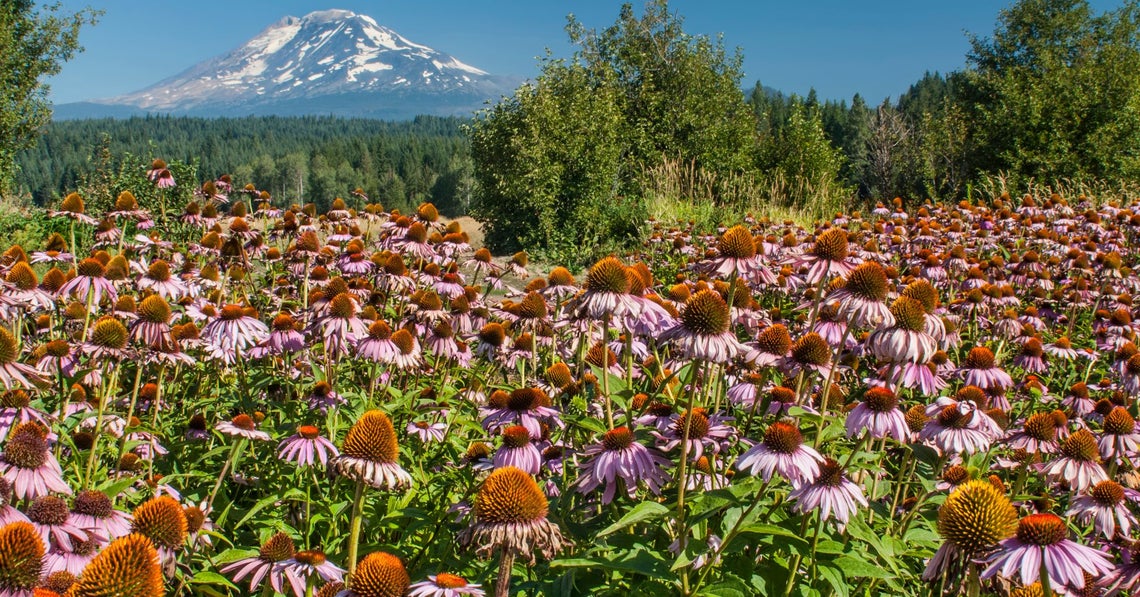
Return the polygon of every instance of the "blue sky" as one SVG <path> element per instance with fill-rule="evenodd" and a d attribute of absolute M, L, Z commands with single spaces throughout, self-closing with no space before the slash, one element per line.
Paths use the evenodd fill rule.
<path fill-rule="evenodd" d="M 589 27 L 602 28 L 615 22 L 622 2 L 517 0 L 492 1 L 448 0 L 415 2 L 352 0 L 207 0 L 89 1 L 63 0 L 64 11 L 89 5 L 106 11 L 99 24 L 80 35 L 86 51 L 64 66 L 62 73 L 50 81 L 53 101 L 60 103 L 113 96 L 142 88 L 207 58 L 235 48 L 284 15 L 300 16 L 317 9 L 342 8 L 369 15 L 413 41 L 428 45 L 495 74 L 530 76 L 537 74 L 536 59 L 549 47 L 557 57 L 571 52 L 564 30 L 569 12 Z M 669 7 L 683 16 L 688 34 L 723 34 L 727 48 L 741 47 L 744 55 L 745 88 L 759 79 L 767 86 L 802 95 L 814 86 L 822 99 L 848 99 L 858 91 L 873 104 L 902 92 L 927 70 L 946 72 L 962 67 L 968 47 L 967 32 L 985 36 L 992 32 L 998 12 L 1009 2 L 966 0 L 950 2 L 883 0 L 751 1 L 673 0 Z M 1092 0 L 1096 10 L 1114 9 L 1120 2 Z"/>

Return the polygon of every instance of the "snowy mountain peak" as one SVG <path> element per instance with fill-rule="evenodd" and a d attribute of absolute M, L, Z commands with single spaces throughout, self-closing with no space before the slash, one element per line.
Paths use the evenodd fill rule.
<path fill-rule="evenodd" d="M 349 95 L 402 97 L 413 95 L 457 95 L 488 100 L 507 90 L 506 81 L 428 46 L 411 41 L 371 17 L 346 10 L 332 9 L 312 12 L 302 17 L 285 16 L 238 48 L 194 66 L 181 73 L 140 91 L 98 102 L 161 112 L 246 111 L 252 113 L 273 113 L 264 106 L 288 103 L 294 113 L 306 100 L 322 99 L 320 110 L 326 110 L 332 98 Z"/>

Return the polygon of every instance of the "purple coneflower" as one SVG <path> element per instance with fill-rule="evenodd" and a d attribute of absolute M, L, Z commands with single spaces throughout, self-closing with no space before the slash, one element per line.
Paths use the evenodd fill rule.
<path fill-rule="evenodd" d="M 783 421 L 779 421 L 772 424 L 764 434 L 764 439 L 739 457 L 736 466 L 739 470 L 748 470 L 753 475 L 760 475 L 766 482 L 770 481 L 774 473 L 778 473 L 786 479 L 795 487 L 814 481 L 820 474 L 819 464 L 825 460 L 817 451 L 803 443 L 802 434 L 797 426 Z"/>
<path fill-rule="evenodd" d="M 216 346 L 227 352 L 240 352 L 265 340 L 269 334 L 267 326 L 239 305 L 229 304 L 222 307 L 218 317 L 210 321 L 201 331 L 201 336 Z"/>
<path fill-rule="evenodd" d="M 1085 572 L 1098 577 L 1113 570 L 1113 565 L 1102 551 L 1081 545 L 1068 539 L 1068 529 L 1064 520 L 1052 513 L 1035 513 L 1022 518 L 1018 524 L 1016 536 L 1000 542 L 997 551 L 985 561 L 989 566 L 980 574 L 983 579 L 999 575 L 1005 578 L 1019 578 L 1022 583 L 1027 585 L 1039 579 L 1043 570 L 1055 584 L 1079 588 L 1085 587 Z"/>
<path fill-rule="evenodd" d="M 830 276 L 846 277 L 851 273 L 855 266 L 849 255 L 849 239 L 846 231 L 840 228 L 831 228 L 819 234 L 810 250 L 803 254 L 793 257 L 792 261 L 795 267 L 810 266 L 806 279 L 809 284 L 816 284 Z"/>
<path fill-rule="evenodd" d="M 412 478 L 398 463 L 399 446 L 393 426 L 388 416 L 378 410 L 372 410 L 365 413 L 353 424 L 345 438 L 341 453 L 329 461 L 329 469 L 337 474 L 379 489 L 398 491 L 405 489 L 412 484 Z"/>
<path fill-rule="evenodd" d="M 232 580 L 237 583 L 250 576 L 250 594 L 256 593 L 260 588 L 263 582 L 267 577 L 271 578 L 271 586 L 276 587 L 282 586 L 283 574 L 275 565 L 293 557 L 296 552 L 293 540 L 286 533 L 278 532 L 272 536 L 261 545 L 257 556 L 237 560 L 222 567 L 221 572 L 228 575 L 232 574 Z"/>
<path fill-rule="evenodd" d="M 636 315 L 640 309 L 638 303 L 630 293 L 632 286 L 627 266 L 615 257 L 611 256 L 598 261 L 589 269 L 584 289 L 574 300 L 576 318 L 602 321 L 612 317 L 622 317 L 628 315 Z"/>
<path fill-rule="evenodd" d="M 60 466 L 50 451 L 47 441 L 47 429 L 35 423 L 23 423 L 11 431 L 0 457 L 0 472 L 12 487 L 12 494 L 18 499 L 32 499 L 53 493 L 71 494 L 72 490 L 64 480 Z"/>
<path fill-rule="evenodd" d="M 542 460 L 541 453 L 531 440 L 530 432 L 522 425 L 513 425 L 503 429 L 501 433 L 503 439 L 502 446 L 494 452 L 493 461 L 495 468 L 501 468 L 507 466 L 512 466 L 533 475 L 537 475 L 541 468 Z"/>
<path fill-rule="evenodd" d="M 884 320 L 883 324 L 871 334 L 867 341 L 867 348 L 877 358 L 894 363 L 910 362 L 915 363 L 926 363 L 937 349 L 936 341 L 926 330 L 926 315 L 924 305 L 916 299 L 906 296 L 899 296 L 889 309 L 891 317 Z"/>
<path fill-rule="evenodd" d="M 1088 491 L 1074 498 L 1066 515 L 1076 517 L 1082 525 L 1093 521 L 1095 531 L 1101 534 L 1109 541 L 1113 540 L 1114 536 L 1129 537 L 1132 526 L 1136 524 L 1136 518 L 1127 507 L 1129 503 L 1135 504 L 1140 498 L 1140 492 L 1123 486 L 1111 480 L 1106 480 L 1093 485 Z"/>
<path fill-rule="evenodd" d="M 1013 535 L 1017 527 L 1017 512 L 1006 495 L 989 482 L 981 480 L 972 480 L 961 484 L 951 492 L 938 511 L 937 529 L 944 542 L 928 563 L 921 579 L 934 582 L 948 572 L 960 569 L 961 564 L 986 553 L 1001 541 Z"/>
<path fill-rule="evenodd" d="M 701 290 L 687 299 L 678 324 L 665 331 L 659 336 L 660 340 L 673 342 L 678 348 L 678 356 L 689 359 L 696 359 L 716 363 L 724 363 L 729 361 L 741 352 L 742 348 L 730 329 L 730 318 L 729 307 L 719 293 L 711 290 Z"/>
<path fill-rule="evenodd" d="M 282 441 L 279 445 L 278 456 L 283 460 L 295 463 L 298 467 L 312 467 L 318 459 L 322 466 L 326 466 L 330 458 L 339 455 L 339 451 L 333 443 L 321 436 L 318 428 L 311 425 L 301 425 L 294 435 Z"/>
<path fill-rule="evenodd" d="M 1084 491 L 1102 481 L 1109 480 L 1107 475 L 1100 463 L 1099 451 L 1096 439 L 1087 429 L 1078 429 L 1060 443 L 1060 457 L 1039 466 L 1040 472 L 1052 481 L 1066 484 L 1076 491 Z"/>
<path fill-rule="evenodd" d="M 466 579 L 457 575 L 448 573 L 439 573 L 435 575 L 429 575 L 426 580 L 415 583 L 410 586 L 407 593 L 407 597 L 484 597 L 485 593 L 478 584 L 469 583 Z"/>
<path fill-rule="evenodd" d="M 1057 417 L 1052 413 L 1036 413 L 1029 416 L 1021 427 L 1010 435 L 1007 439 L 1007 446 L 1015 450 L 1023 450 L 1027 453 L 1032 454 L 1042 453 L 1047 454 L 1055 453 L 1058 449 L 1057 432 Z"/>
<path fill-rule="evenodd" d="M 318 550 L 306 550 L 294 553 L 290 558 L 274 563 L 274 574 L 270 575 L 271 586 L 278 592 L 285 592 L 283 580 L 287 581 L 295 597 L 304 597 L 310 577 L 316 576 L 327 582 L 343 580 L 344 570 L 329 562 L 325 554 Z"/>
<path fill-rule="evenodd" d="M 224 421 L 216 425 L 215 429 L 225 435 L 232 437 L 264 441 L 269 441 L 271 438 L 268 433 L 256 429 L 256 423 L 253 418 L 248 415 L 243 413 L 235 416 L 229 421 Z"/>
<path fill-rule="evenodd" d="M 558 416 L 558 411 L 552 408 L 549 396 L 540 389 L 532 387 L 517 388 L 508 394 L 502 391 L 495 391 L 488 400 L 487 406 L 479 410 L 483 419 L 482 426 L 488 431 L 496 431 L 512 424 L 518 424 L 526 427 L 532 437 L 541 437 L 543 434 L 541 426 L 542 421 L 561 425 Z"/>
<path fill-rule="evenodd" d="M 14 388 L 31 388 L 48 382 L 45 374 L 37 369 L 19 362 L 20 348 L 15 336 L 5 328 L 0 327 L 0 383 L 5 389 L 10 390 Z"/>
<path fill-rule="evenodd" d="M 898 397 L 889 388 L 875 387 L 866 391 L 861 402 L 847 414 L 845 425 L 847 436 L 852 439 L 865 430 L 873 438 L 891 437 L 900 442 L 905 442 L 909 436 L 909 432 L 904 414 L 898 409 Z"/>
<path fill-rule="evenodd" d="M 964 379 L 965 384 L 979 387 L 985 390 L 993 387 L 1008 388 L 1014 384 L 1009 374 L 996 366 L 996 359 L 994 354 L 989 348 L 982 346 L 976 346 L 970 350 L 962 364 L 957 371 Z"/>
<path fill-rule="evenodd" d="M 846 478 L 841 465 L 831 458 L 826 458 L 819 466 L 819 476 L 813 481 L 802 484 L 788 493 L 788 499 L 797 501 L 793 509 L 803 514 L 819 509 L 820 520 L 828 520 L 833 514 L 843 528 L 860 505 L 867 507 L 868 503 L 860 487 Z"/>
<path fill-rule="evenodd" d="M 75 293 L 82 301 L 89 301 L 93 306 L 101 303 L 104 296 L 108 296 L 113 303 L 117 298 L 117 292 L 112 282 L 105 277 L 106 267 L 99 260 L 92 258 L 86 258 L 81 261 L 76 269 L 76 276 L 60 288 L 58 295 L 65 297 Z"/>
<path fill-rule="evenodd" d="M 474 501 L 475 522 L 459 534 L 458 541 L 461 545 L 473 547 L 478 555 L 485 557 L 504 551 L 517 556 L 527 563 L 534 564 L 536 551 L 548 558 L 556 554 L 564 547 L 564 539 L 557 525 L 547 519 L 548 509 L 548 500 L 532 477 L 523 471 L 511 466 L 494 470 L 483 482 Z"/>
<path fill-rule="evenodd" d="M 939 408 L 926 423 L 919 435 L 920 438 L 932 441 L 940 451 L 953 454 L 965 453 L 969 454 L 986 450 L 995 438 L 994 431 L 988 424 L 989 418 L 971 401 L 957 401 L 941 398 L 936 404 Z"/>
<path fill-rule="evenodd" d="M 296 323 L 292 315 L 282 312 L 275 316 L 272 323 L 271 331 L 265 340 L 250 350 L 250 356 L 255 359 L 270 355 L 282 355 L 288 353 L 300 352 L 305 346 L 305 338 L 297 329 Z"/>
<path fill-rule="evenodd" d="M 444 433 L 447 428 L 446 424 L 442 422 L 429 423 L 425 421 L 414 421 L 407 424 L 406 431 L 408 434 L 418 438 L 422 443 L 439 442 L 444 440 Z"/>
<path fill-rule="evenodd" d="M 577 483 L 578 492 L 589 495 L 600 485 L 606 485 L 601 502 L 606 505 L 612 501 L 620 482 L 626 494 L 633 500 L 640 482 L 644 482 L 652 493 L 659 495 L 662 487 L 671 479 L 664 469 L 670 462 L 665 457 L 637 442 L 632 432 L 627 427 L 618 427 L 605 433 L 601 441 L 585 448 L 581 454 L 589 459 L 582 464 L 583 471 Z"/>
<path fill-rule="evenodd" d="M 72 523 L 81 528 L 105 538 L 110 541 L 131 533 L 131 518 L 130 514 L 115 509 L 110 498 L 103 491 L 87 490 L 76 495 L 72 513 Z"/>
<path fill-rule="evenodd" d="M 695 460 L 701 457 L 707 448 L 714 454 L 718 454 L 727 446 L 735 431 L 731 426 L 723 424 L 732 418 L 719 415 L 710 415 L 705 408 L 696 407 L 677 416 L 663 434 L 655 430 L 651 432 L 658 440 L 662 450 L 668 452 L 680 446 L 687 436 L 687 452 L 690 459 Z"/>
<path fill-rule="evenodd" d="M 1117 405 L 1103 419 L 1103 433 L 1098 443 L 1101 456 L 1106 460 L 1117 458 L 1128 458 L 1135 455 L 1140 445 L 1140 432 L 1137 431 L 1136 422 L 1126 408 Z"/>
<path fill-rule="evenodd" d="M 71 513 L 67 503 L 64 499 L 50 495 L 43 495 L 34 499 L 26 512 L 27 517 L 40 535 L 42 541 L 45 546 L 57 547 L 67 551 L 72 551 L 73 542 L 87 541 L 90 533 L 76 525 L 72 519 Z M 98 539 L 104 540 L 107 538 L 96 535 Z"/>
<path fill-rule="evenodd" d="M 826 300 L 837 304 L 839 317 L 856 327 L 877 327 L 891 317 L 888 305 L 884 302 L 888 296 L 889 286 L 885 271 L 881 265 L 872 261 L 866 261 L 853 269 L 839 289 L 827 295 Z"/>

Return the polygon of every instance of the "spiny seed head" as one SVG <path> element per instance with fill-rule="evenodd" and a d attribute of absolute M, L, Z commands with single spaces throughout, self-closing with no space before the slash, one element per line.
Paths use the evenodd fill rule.
<path fill-rule="evenodd" d="M 576 281 L 572 273 L 566 268 L 558 265 L 557 267 L 553 268 L 548 276 L 548 282 L 550 286 L 574 286 Z"/>
<path fill-rule="evenodd" d="M 1135 420 L 1124 407 L 1116 406 L 1112 410 L 1104 419 L 1103 427 L 1104 433 L 1112 435 L 1124 435 L 1133 433 L 1135 426 Z"/>
<path fill-rule="evenodd" d="M 1061 454 L 1076 461 L 1099 463 L 1100 461 L 1098 446 L 1096 439 L 1088 429 L 1080 429 L 1070 435 L 1061 442 Z"/>
<path fill-rule="evenodd" d="M 39 283 L 35 273 L 27 262 L 17 262 L 9 271 L 6 277 L 7 282 L 14 285 L 19 289 L 25 291 L 35 289 Z"/>
<path fill-rule="evenodd" d="M 969 479 L 969 470 L 960 465 L 953 465 L 946 468 L 942 475 L 942 479 L 951 485 L 956 486 L 961 484 Z"/>
<path fill-rule="evenodd" d="M 923 331 L 925 324 L 925 318 L 926 312 L 922 305 L 918 300 L 905 296 L 899 296 L 890 307 L 890 311 L 896 322 L 896 324 L 899 328 L 915 332 Z"/>
<path fill-rule="evenodd" d="M 136 533 L 115 540 L 103 550 L 85 567 L 81 576 L 69 593 L 72 597 L 109 597 L 116 596 L 147 597 L 161 597 L 165 595 L 164 579 L 155 547 L 146 536 Z"/>
<path fill-rule="evenodd" d="M 853 294 L 866 300 L 877 301 L 882 301 L 886 299 L 888 292 L 888 281 L 885 270 L 875 261 L 865 261 L 855 268 L 847 277 L 844 287 Z"/>
<path fill-rule="evenodd" d="M 128 338 L 128 331 L 121 321 L 115 318 L 108 316 L 100 318 L 94 325 L 91 334 L 91 343 L 96 346 L 109 349 L 120 350 L 126 347 Z"/>
<path fill-rule="evenodd" d="M 44 552 L 44 547 L 39 533 L 30 523 L 21 521 L 9 524 L 0 529 L 0 588 L 18 595 L 23 590 L 31 590 L 39 582 Z"/>
<path fill-rule="evenodd" d="M 159 295 L 151 295 L 144 299 L 138 306 L 137 312 L 140 320 L 147 322 L 154 323 L 165 324 L 169 322 L 172 315 L 171 308 L 165 299 Z"/>
<path fill-rule="evenodd" d="M 832 228 L 825 231 L 818 236 L 811 251 L 813 255 L 822 260 L 831 261 L 842 261 L 846 259 L 848 255 L 848 236 L 845 230 L 838 228 Z"/>
<path fill-rule="evenodd" d="M 3 392 L 0 396 L 0 405 L 9 408 L 23 408 L 28 406 L 30 402 L 30 398 L 27 392 L 21 389 L 16 389 Z"/>
<path fill-rule="evenodd" d="M 77 267 L 76 272 L 80 276 L 96 278 L 100 278 L 104 276 L 106 269 L 103 263 L 96 259 L 92 258 L 86 258 L 81 261 Z"/>
<path fill-rule="evenodd" d="M 67 521 L 70 515 L 69 508 L 67 502 L 61 498 L 54 496 L 47 495 L 35 498 L 32 503 L 28 508 L 26 514 L 31 521 L 38 524 L 47 526 L 62 525 Z"/>
<path fill-rule="evenodd" d="M 548 508 L 547 498 L 530 475 L 516 467 L 508 466 L 494 470 L 483 483 L 476 496 L 474 509 L 478 522 L 488 524 L 525 524 L 546 518 Z"/>
<path fill-rule="evenodd" d="M 1022 518 L 1017 524 L 1017 538 L 1022 542 L 1034 545 L 1047 546 L 1056 544 L 1066 539 L 1069 534 L 1064 520 L 1052 513 L 1035 513 Z"/>
<path fill-rule="evenodd" d="M 465 578 L 454 574 L 446 573 L 437 573 L 435 583 L 438 587 L 446 589 L 455 589 L 467 587 L 469 583 Z"/>
<path fill-rule="evenodd" d="M 939 303 L 939 294 L 937 289 L 926 279 L 918 279 L 911 283 L 903 290 L 902 295 L 916 300 L 923 306 L 925 313 L 929 314 L 933 314 Z"/>
<path fill-rule="evenodd" d="M 820 472 L 815 483 L 828 487 L 836 488 L 841 486 L 843 481 L 843 466 L 837 461 L 828 456 L 819 466 Z"/>
<path fill-rule="evenodd" d="M 602 259 L 593 265 L 587 274 L 586 287 L 590 292 L 603 292 L 621 294 L 629 294 L 632 284 L 627 274 L 627 267 L 616 257 L 611 256 Z"/>
<path fill-rule="evenodd" d="M 346 292 L 342 292 L 334 296 L 329 303 L 329 314 L 333 317 L 341 319 L 350 319 L 356 316 L 357 308 L 355 297 L 350 293 Z"/>
<path fill-rule="evenodd" d="M 722 257 L 741 259 L 749 259 L 755 256 L 756 252 L 755 242 L 750 231 L 743 226 L 737 225 L 725 231 L 718 240 L 717 249 Z"/>
<path fill-rule="evenodd" d="M 764 353 L 773 355 L 782 356 L 786 355 L 791 348 L 793 343 L 788 330 L 784 325 L 778 323 L 767 327 L 758 335 L 757 342 L 759 349 Z"/>
<path fill-rule="evenodd" d="M 704 438 L 708 435 L 710 424 L 706 411 L 702 408 L 694 408 L 681 414 L 675 422 L 674 426 L 678 436 L 684 436 L 686 428 L 688 429 L 688 438 L 691 440 Z"/>
<path fill-rule="evenodd" d="M 34 423 L 26 423 L 18 426 L 11 432 L 4 447 L 3 460 L 7 463 L 23 469 L 37 469 L 47 461 L 49 447 L 46 440 L 45 434 L 41 433 Z"/>
<path fill-rule="evenodd" d="M 622 426 L 606 432 L 603 437 L 602 443 L 606 450 L 613 451 L 618 451 L 626 449 L 633 444 L 634 440 L 633 433 L 626 427 Z"/>
<path fill-rule="evenodd" d="M 688 299 L 681 314 L 681 321 L 687 331 L 697 335 L 705 336 L 722 334 L 728 330 L 730 321 L 729 307 L 719 293 L 711 290 L 701 290 Z"/>
<path fill-rule="evenodd" d="M 392 334 L 391 340 L 400 351 L 402 355 L 411 355 L 415 349 L 415 339 L 407 329 L 401 328 Z"/>
<path fill-rule="evenodd" d="M 796 362 L 801 364 L 822 366 L 827 365 L 830 361 L 831 355 L 830 348 L 826 341 L 817 332 L 810 332 L 796 341 L 792 348 L 792 357 Z"/>
<path fill-rule="evenodd" d="M 36 589 L 37 591 L 42 590 L 47 592 L 43 594 L 34 591 L 33 597 L 52 597 L 65 595 L 69 590 L 78 580 L 76 576 L 65 570 L 59 570 L 46 576 L 41 583 L 41 586 Z"/>
<path fill-rule="evenodd" d="M 132 531 L 148 537 L 157 546 L 169 549 L 177 549 L 186 540 L 188 524 L 183 509 L 177 500 L 169 496 L 164 495 L 152 498 L 139 506 L 133 513 Z"/>
<path fill-rule="evenodd" d="M 84 214 L 84 199 L 77 193 L 74 192 L 67 195 L 63 200 L 60 207 L 60 211 L 78 214 Z"/>
<path fill-rule="evenodd" d="M 294 556 L 296 552 L 294 541 L 290 536 L 283 532 L 278 532 L 263 543 L 259 550 L 259 556 L 263 561 L 270 562 L 278 562 L 286 560 Z"/>
<path fill-rule="evenodd" d="M 767 447 L 775 452 L 782 454 L 792 454 L 799 448 L 802 443 L 802 435 L 798 427 L 794 425 L 780 421 L 772 424 L 765 432 L 763 442 Z"/>
<path fill-rule="evenodd" d="M 925 408 L 921 405 L 915 405 L 906 411 L 905 415 L 905 419 L 909 430 L 914 433 L 919 433 L 930 419 L 925 413 Z"/>
<path fill-rule="evenodd" d="M 530 442 L 530 435 L 528 430 L 524 427 L 520 425 L 513 425 L 502 429 L 503 447 L 512 449 L 526 447 Z"/>
<path fill-rule="evenodd" d="M 881 413 L 890 412 L 896 409 L 898 405 L 898 399 L 894 392 L 888 388 L 882 387 L 871 387 L 865 393 L 863 397 L 863 402 L 872 412 Z"/>
<path fill-rule="evenodd" d="M 1052 413 L 1036 413 L 1027 418 L 1024 428 L 1025 434 L 1030 437 L 1038 441 L 1051 442 L 1055 441 L 1057 428 Z"/>
<path fill-rule="evenodd" d="M 15 336 L 5 328 L 0 327 L 0 364 L 7 364 L 15 362 L 19 355 L 19 348 Z"/>
<path fill-rule="evenodd" d="M 1094 485 L 1089 492 L 1090 496 L 1100 505 L 1104 507 L 1114 507 L 1121 503 L 1124 499 L 1125 495 L 1123 487 L 1114 481 L 1110 480 L 1104 480 Z"/>
<path fill-rule="evenodd" d="M 518 412 L 528 411 L 539 407 L 550 406 L 550 400 L 541 389 L 529 387 L 515 389 L 511 392 L 508 398 L 505 406 L 509 409 Z"/>
<path fill-rule="evenodd" d="M 994 367 L 996 363 L 995 355 L 989 348 L 982 346 L 976 346 L 969 351 L 963 365 L 964 368 L 973 369 L 989 369 Z"/>
<path fill-rule="evenodd" d="M 502 345 L 506 338 L 506 334 L 502 325 L 496 322 L 490 322 L 483 326 L 478 333 L 478 337 L 481 342 L 497 347 Z"/>
<path fill-rule="evenodd" d="M 410 584 L 410 578 L 402 562 L 396 556 L 383 552 L 374 552 L 365 557 L 358 565 L 351 579 L 352 594 L 361 597 L 400 597 L 404 595 Z"/>
<path fill-rule="evenodd" d="M 346 456 L 382 463 L 396 463 L 399 449 L 396 435 L 391 421 L 386 414 L 378 410 L 370 410 L 362 415 L 350 429 L 344 441 L 343 452 Z"/>
<path fill-rule="evenodd" d="M 546 369 L 545 376 L 548 382 L 558 389 L 563 389 L 573 383 L 573 377 L 570 368 L 563 362 L 559 361 Z"/>
<path fill-rule="evenodd" d="M 547 316 L 548 310 L 546 302 L 542 295 L 532 291 L 528 293 L 518 305 L 516 315 L 521 318 L 528 319 L 541 319 Z"/>
<path fill-rule="evenodd" d="M 941 536 L 967 554 L 974 554 L 982 551 L 1013 535 L 1017 528 L 1017 513 L 1007 497 L 987 481 L 973 480 L 958 486 L 946 499 L 938 512 L 938 530 Z"/>
<path fill-rule="evenodd" d="M 101 491 L 95 490 L 87 490 L 79 493 L 75 498 L 74 507 L 75 512 L 101 519 L 106 518 L 112 515 L 114 511 L 113 505 L 109 497 Z"/>

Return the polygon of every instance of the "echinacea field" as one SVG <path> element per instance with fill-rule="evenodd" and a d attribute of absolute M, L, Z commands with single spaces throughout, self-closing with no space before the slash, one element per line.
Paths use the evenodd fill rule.
<path fill-rule="evenodd" d="M 658 223 L 641 251 L 603 258 L 581 272 L 529 263 L 525 254 L 495 259 L 427 202 L 408 215 L 387 210 L 357 191 L 319 214 L 313 206 L 279 205 L 269 193 L 231 180 L 180 181 L 157 159 L 147 174 L 159 197 L 176 185 L 197 185 L 192 203 L 142 205 L 129 190 L 118 195 L 109 213 L 90 213 L 77 193 L 50 209 L 61 231 L 34 247 L 11 246 L 3 253 L 0 324 L 0 594 L 15 596 L 285 595 L 289 596 L 668 595 L 1131 595 L 1140 588 L 1140 546 L 1137 542 L 1140 363 L 1134 301 L 1140 209 L 1085 196 L 1001 197 L 974 203 L 881 206 L 866 214 L 840 214 L 813 227 L 750 218 L 702 235 L 683 223 Z"/>

